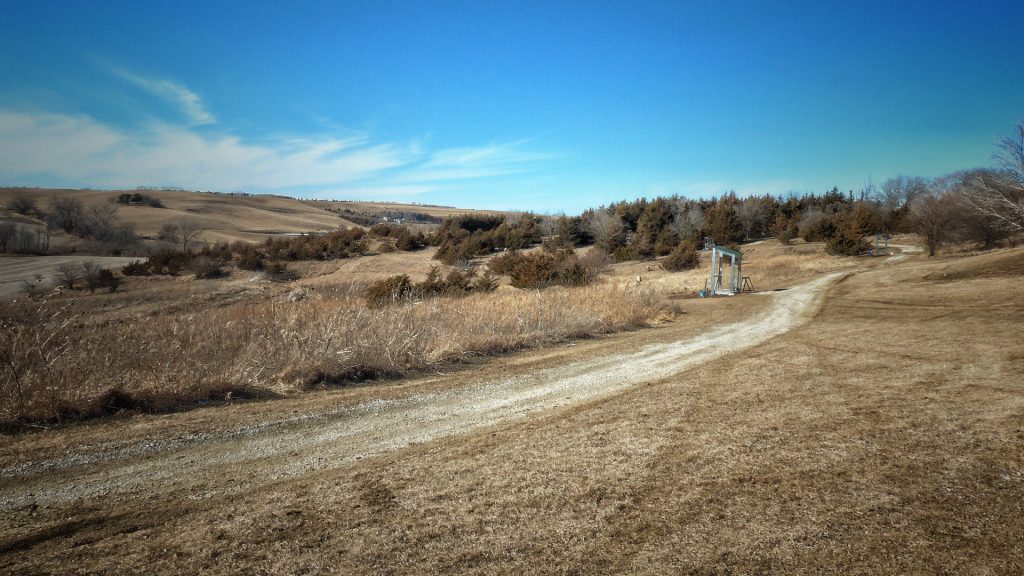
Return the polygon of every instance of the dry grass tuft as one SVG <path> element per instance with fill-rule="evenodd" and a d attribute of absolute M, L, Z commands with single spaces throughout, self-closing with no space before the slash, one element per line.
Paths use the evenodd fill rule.
<path fill-rule="evenodd" d="M 454 299 L 433 299 L 373 309 L 367 307 L 356 284 L 320 291 L 296 302 L 283 298 L 238 303 L 223 307 L 164 315 L 94 320 L 61 302 L 29 302 L 7 305 L 0 337 L 3 391 L 0 397 L 0 421 L 9 427 L 20 421 L 75 419 L 129 409 L 161 412 L 201 401 L 287 394 L 310 388 L 433 369 L 478 357 L 637 327 L 672 313 L 652 291 L 603 286 L 549 289 L 544 292 L 509 290 Z"/>

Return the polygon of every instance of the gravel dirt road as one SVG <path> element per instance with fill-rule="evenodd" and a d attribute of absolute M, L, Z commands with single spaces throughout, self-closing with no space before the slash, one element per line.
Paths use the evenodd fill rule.
<path fill-rule="evenodd" d="M 765 309 L 753 318 L 721 326 L 699 336 L 679 341 L 657 343 L 495 379 L 487 379 L 452 388 L 385 399 L 378 398 L 339 408 L 302 413 L 215 431 L 195 431 L 171 438 L 132 438 L 71 446 L 61 456 L 39 459 L 27 458 L 0 466 L 0 512 L 27 507 L 65 505 L 132 494 L 185 490 L 189 499 L 202 499 L 253 490 L 260 484 L 389 453 L 402 448 L 460 434 L 605 397 L 640 383 L 659 380 L 720 356 L 755 346 L 802 323 L 816 308 L 824 288 L 840 275 L 831 274 L 789 290 L 758 296 L 770 301 Z"/>

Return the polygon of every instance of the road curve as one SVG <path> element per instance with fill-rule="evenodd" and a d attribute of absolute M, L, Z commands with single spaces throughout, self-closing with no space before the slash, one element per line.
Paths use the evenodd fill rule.
<path fill-rule="evenodd" d="M 835 273 L 785 291 L 763 295 L 773 300 L 765 312 L 747 321 L 722 326 L 693 339 L 647 346 L 633 351 L 579 360 L 565 365 L 428 394 L 421 394 L 394 400 L 376 400 L 319 413 L 299 415 L 216 433 L 196 433 L 169 440 L 125 440 L 113 445 L 55 459 L 31 461 L 0 468 L 0 512 L 31 506 L 57 506 L 116 495 L 174 493 L 193 500 L 243 492 L 273 481 L 392 452 L 411 445 L 448 437 L 609 396 L 638 384 L 662 380 L 708 360 L 760 344 L 803 323 L 817 309 L 826 287 L 843 274 Z"/>

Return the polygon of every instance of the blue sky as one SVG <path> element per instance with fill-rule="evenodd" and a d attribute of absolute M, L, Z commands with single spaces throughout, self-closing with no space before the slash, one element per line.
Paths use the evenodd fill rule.
<path fill-rule="evenodd" d="M 436 1 L 152 2 L 0 0 L 0 184 L 84 187 L 180 186 L 188 189 L 277 193 L 303 197 L 381 200 L 569 213 L 617 200 L 659 195 L 712 196 L 731 189 L 746 194 L 858 189 L 897 174 L 936 176 L 961 168 L 992 165 L 993 142 L 1024 118 L 1024 2 L 620 1 L 562 2 Z"/>

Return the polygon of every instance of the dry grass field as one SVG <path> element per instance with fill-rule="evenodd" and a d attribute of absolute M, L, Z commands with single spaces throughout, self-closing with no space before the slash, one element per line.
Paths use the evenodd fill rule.
<path fill-rule="evenodd" d="M 26 193 L 35 198 L 38 206 L 44 210 L 51 206 L 53 199 L 70 197 L 80 200 L 85 207 L 100 204 L 112 204 L 116 206 L 118 219 L 135 225 L 136 233 L 153 238 L 164 224 L 177 224 L 186 219 L 196 222 L 201 229 L 197 239 L 210 242 L 242 240 L 252 241 L 264 239 L 270 234 L 310 232 L 336 229 L 340 226 L 354 226 L 336 214 L 298 199 L 265 195 L 232 195 L 172 190 L 144 190 L 139 192 L 157 199 L 163 204 L 164 208 L 119 205 L 114 203 L 120 193 L 136 191 L 86 190 L 64 190 L 2 188 L 0 192 L 0 205 L 8 206 L 16 194 Z"/>
<path fill-rule="evenodd" d="M 344 201 L 309 200 L 304 202 L 319 208 L 334 211 L 349 209 L 357 212 L 370 213 L 397 212 L 405 212 L 426 214 L 438 218 L 444 218 L 469 213 L 500 214 L 501 212 L 489 210 L 473 210 L 454 207 L 423 204 L 391 202 Z"/>
<path fill-rule="evenodd" d="M 122 410 L 169 411 L 220 399 L 287 396 L 320 386 L 333 386 L 376 377 L 394 377 L 452 366 L 485 356 L 630 329 L 674 319 L 682 300 L 703 285 L 707 267 L 682 273 L 667 273 L 654 263 L 615 264 L 601 283 L 584 288 L 525 291 L 502 285 L 496 293 L 454 299 L 440 298 L 369 310 L 362 296 L 367 283 L 401 273 L 421 281 L 437 262 L 432 248 L 415 252 L 398 252 L 332 261 L 296 263 L 303 280 L 286 284 L 270 282 L 262 274 L 237 270 L 227 279 L 131 277 L 113 294 L 73 291 L 5 304 L 4 317 L 15 322 L 1 333 L 11 356 L 5 360 L 5 393 L 0 396 L 0 424 L 16 428 L 32 422 L 63 422 Z M 825 257 L 821 244 L 788 246 L 768 242 L 749 247 L 751 274 L 757 285 L 777 287 L 857 265 L 856 260 Z M 64 257 L 22 258 L 9 261 L 51 263 Z M 647 279 L 637 284 L 634 272 L 643 265 Z"/>
<path fill-rule="evenodd" d="M 115 204 L 120 221 L 133 223 L 137 234 L 154 238 L 164 224 L 177 224 L 186 219 L 194 221 L 201 229 L 197 237 L 199 241 L 213 242 L 242 240 L 260 241 L 272 235 L 314 232 L 360 225 L 345 218 L 344 210 L 349 209 L 366 216 L 376 216 L 396 212 L 420 213 L 439 218 L 478 211 L 450 207 L 410 204 L 367 202 L 303 200 L 281 196 L 228 194 L 174 190 L 93 190 L 14 188 L 0 188 L 0 206 L 7 207 L 16 196 L 26 194 L 33 198 L 41 209 L 48 210 L 55 198 L 76 198 L 87 208 L 99 204 Z M 156 199 L 163 204 L 162 208 L 140 205 L 127 206 L 114 203 L 118 195 L 137 192 Z"/>
<path fill-rule="evenodd" d="M 160 411 L 226 397 L 272 397 L 296 393 L 318 386 L 335 386 L 374 377 L 396 376 L 442 368 L 484 356 L 633 328 L 674 315 L 675 307 L 648 290 L 627 290 L 610 285 L 536 292 L 513 290 L 456 298 L 440 298 L 373 309 L 367 308 L 358 283 L 315 292 L 295 291 L 276 295 L 250 289 L 223 290 L 193 299 L 178 290 L 163 290 L 169 306 L 157 311 L 151 302 L 141 307 L 151 312 L 139 313 L 139 292 L 126 291 L 118 300 L 123 306 L 94 310 L 83 299 L 65 296 L 13 304 L 12 316 L 20 319 L 13 330 L 3 332 L 5 350 L 13 351 L 4 367 L 17 371 L 0 400 L 0 423 L 13 426 L 20 421 L 58 421 L 87 417 L 125 408 Z M 167 296 L 181 295 L 177 303 Z"/>
<path fill-rule="evenodd" d="M 118 573 L 575 574 L 604 573 L 915 573 L 1014 574 L 1024 570 L 1024 360 L 1018 334 L 1024 322 L 1024 249 L 953 258 L 843 259 L 846 272 L 830 281 L 794 328 L 751 347 L 720 352 L 667 375 L 597 396 L 569 388 L 539 412 L 505 406 L 502 418 L 464 423 L 479 407 L 470 401 L 446 416 L 445 403 L 469 393 L 493 403 L 488 386 L 524 386 L 570 365 L 609 371 L 631 353 L 700 340 L 725 323 L 737 329 L 776 310 L 784 294 L 686 301 L 681 318 L 653 328 L 523 352 L 435 376 L 371 386 L 325 390 L 270 402 L 242 403 L 161 416 L 137 415 L 3 438 L 0 448 L 0 571 L 14 574 Z M 835 264 L 798 260 L 780 268 L 779 279 L 802 269 L 812 278 Z M 402 421 L 398 416 L 419 406 L 439 408 Z M 420 427 L 437 431 L 430 439 L 402 435 Z"/>
<path fill-rule="evenodd" d="M 122 257 L 82 256 L 49 256 L 45 257 L 27 256 L 0 256 L 0 298 L 16 297 L 25 293 L 24 281 L 35 281 L 38 276 L 43 278 L 42 284 L 48 288 L 57 283 L 59 276 L 59 266 L 70 263 L 80 265 L 84 262 L 92 262 L 99 266 L 109 268 L 118 269 L 138 258 Z"/>

